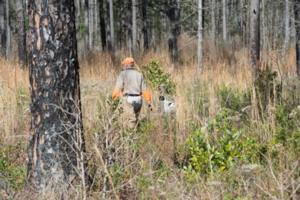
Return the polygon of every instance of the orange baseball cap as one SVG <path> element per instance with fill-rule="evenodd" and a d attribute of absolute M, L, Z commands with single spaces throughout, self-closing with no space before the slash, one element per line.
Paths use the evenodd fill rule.
<path fill-rule="evenodd" d="M 126 58 L 122 61 L 122 65 L 128 65 L 136 63 L 135 62 L 133 58 L 132 57 L 128 57 Z"/>

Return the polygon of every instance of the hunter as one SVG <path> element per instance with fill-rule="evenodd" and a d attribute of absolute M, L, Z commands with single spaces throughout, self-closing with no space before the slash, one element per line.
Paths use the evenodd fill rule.
<path fill-rule="evenodd" d="M 143 97 L 146 102 L 151 109 L 151 105 L 152 97 L 151 92 L 147 89 L 144 78 L 142 73 L 136 68 L 134 59 L 130 57 L 126 57 L 122 62 L 122 70 L 119 75 L 117 79 L 115 87 L 112 93 L 112 99 L 115 100 L 121 98 L 122 102 L 123 112 L 121 116 L 123 127 L 131 129 L 136 128 L 138 121 L 143 102 Z"/>

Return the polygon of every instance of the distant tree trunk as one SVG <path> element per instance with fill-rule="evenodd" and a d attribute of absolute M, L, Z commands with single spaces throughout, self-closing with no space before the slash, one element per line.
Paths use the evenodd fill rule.
<path fill-rule="evenodd" d="M 216 36 L 216 23 L 215 14 L 216 4 L 216 0 L 211 0 L 211 38 L 213 42 L 215 42 Z"/>
<path fill-rule="evenodd" d="M 84 47 L 85 51 L 82 51 L 86 53 L 87 51 L 85 50 L 89 50 L 89 32 L 88 34 L 89 28 L 89 0 L 82 0 L 83 2 L 82 1 L 83 9 L 83 15 L 84 31 L 83 35 L 84 41 Z"/>
<path fill-rule="evenodd" d="M 251 0 L 250 11 L 250 50 L 251 64 L 253 67 L 257 69 L 259 64 L 260 56 L 260 0 Z"/>
<path fill-rule="evenodd" d="M 93 0 L 88 0 L 88 39 L 89 49 L 92 50 L 93 50 L 93 41 L 94 37 L 93 39 L 94 33 L 94 11 L 93 13 L 94 9 Z"/>
<path fill-rule="evenodd" d="M 27 62 L 27 50 L 26 39 L 25 20 L 25 0 L 20 0 L 16 1 L 16 7 L 18 23 L 18 51 L 19 63 L 22 68 L 23 68 L 26 66 Z"/>
<path fill-rule="evenodd" d="M 262 36 L 261 40 L 262 42 L 261 46 L 264 50 L 266 48 L 267 44 L 266 40 L 267 42 L 266 33 L 267 33 L 266 28 L 267 24 L 266 23 L 265 13 L 266 5 L 266 0 L 261 0 L 261 26 L 262 28 L 261 33 L 262 31 L 261 36 Z"/>
<path fill-rule="evenodd" d="M 290 11 L 289 2 L 290 4 L 289 0 L 285 0 L 285 28 L 284 42 L 283 49 L 285 54 L 287 50 L 288 50 L 290 38 Z"/>
<path fill-rule="evenodd" d="M 143 45 L 145 50 L 148 50 L 149 48 L 149 39 L 148 22 L 148 17 L 147 12 L 148 4 L 148 0 L 142 0 L 142 4 L 141 8 L 142 12 L 142 20 L 143 28 L 142 28 L 144 44 Z"/>
<path fill-rule="evenodd" d="M 136 4 L 136 0 L 132 0 L 132 47 L 133 51 L 132 52 L 134 56 L 136 55 L 137 51 L 137 16 L 136 18 L 137 13 Z"/>
<path fill-rule="evenodd" d="M 6 12 L 5 13 L 6 9 L 5 3 L 6 5 L 6 0 L 0 0 L 0 43 L 1 47 L 0 48 L 0 52 L 2 57 L 6 57 L 6 25 L 5 21 L 6 17 L 5 18 Z"/>
<path fill-rule="evenodd" d="M 6 28 L 6 57 L 8 58 L 10 56 L 11 46 L 11 36 L 10 19 L 10 11 L 9 0 L 6 0 L 5 4 L 6 8 L 6 15 L 5 13 L 6 19 L 5 18 Z"/>
<path fill-rule="evenodd" d="M 107 18 L 109 22 L 110 23 L 107 23 L 106 31 L 107 31 L 106 35 L 108 50 L 111 53 L 113 53 L 114 49 L 114 18 L 113 5 L 113 1 L 111 0 L 107 0 Z"/>
<path fill-rule="evenodd" d="M 203 21 L 202 14 L 203 10 L 202 5 L 202 0 L 198 0 L 198 48 L 197 52 L 198 62 L 198 70 L 200 71 L 203 67 L 203 54 L 202 50 L 203 46 Z"/>
<path fill-rule="evenodd" d="M 299 0 L 295 0 L 294 10 L 295 16 L 295 21 L 296 37 L 296 63 L 297 67 L 296 71 L 299 78 L 300 76 L 300 2 Z"/>
<path fill-rule="evenodd" d="M 179 53 L 178 52 L 178 48 L 177 39 L 180 34 L 180 24 L 179 26 L 180 15 L 179 0 L 170 0 L 167 10 L 167 15 L 170 22 L 170 29 L 168 41 L 169 50 L 171 58 L 172 63 L 174 64 L 178 62 Z"/>
<path fill-rule="evenodd" d="M 223 12 L 222 10 L 223 18 L 222 16 L 223 20 L 223 41 L 226 42 L 227 38 L 227 18 L 226 14 L 228 13 L 226 13 L 227 7 L 226 0 L 221 1 L 223 2 L 222 8 Z"/>
<path fill-rule="evenodd" d="M 103 52 L 105 49 L 106 51 L 107 46 L 106 37 L 106 23 L 107 23 L 109 22 L 105 22 L 105 16 L 106 10 L 104 4 L 106 3 L 105 0 L 98 0 L 99 10 L 99 18 L 100 18 L 99 22 L 101 37 L 101 43 Z"/>
<path fill-rule="evenodd" d="M 76 30 L 75 19 L 75 8 L 73 0 L 50 0 L 46 1 L 38 0 L 29 0 L 29 7 L 30 41 L 30 54 L 29 71 L 31 91 L 31 127 L 33 134 L 29 144 L 28 183 L 39 191 L 43 191 L 49 187 L 59 187 L 71 184 L 74 179 L 84 174 L 84 142 L 81 112 L 80 98 L 79 67 L 77 52 Z M 84 179 L 81 179 L 84 186 Z"/>

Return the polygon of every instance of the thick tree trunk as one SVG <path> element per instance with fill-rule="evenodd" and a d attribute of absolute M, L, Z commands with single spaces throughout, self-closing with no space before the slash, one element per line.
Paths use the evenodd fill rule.
<path fill-rule="evenodd" d="M 202 0 L 198 0 L 198 46 L 197 54 L 198 62 L 198 68 L 199 72 L 201 70 L 203 66 L 203 62 L 202 60 L 203 54 L 202 50 L 203 46 L 203 26 L 202 11 L 203 13 L 202 4 Z"/>
<path fill-rule="evenodd" d="M 223 22 L 223 27 L 222 25 L 223 31 L 223 41 L 226 42 L 227 38 L 227 14 L 226 16 L 227 5 L 226 0 L 223 0 L 222 3 L 223 3 L 222 6 L 222 12 L 223 18 L 222 16 Z"/>
<path fill-rule="evenodd" d="M 299 78 L 300 78 L 300 0 L 295 0 L 294 10 L 295 16 L 295 21 L 296 37 L 296 63 L 297 67 L 296 71 Z"/>
<path fill-rule="evenodd" d="M 250 53 L 251 61 L 250 59 L 251 64 L 254 68 L 258 68 L 260 57 L 260 0 L 251 0 L 250 11 Z"/>
<path fill-rule="evenodd" d="M 285 25 L 284 43 L 283 48 L 285 54 L 289 47 L 290 35 L 290 11 L 289 7 L 290 9 L 289 2 L 290 4 L 289 0 L 285 0 L 285 14 L 284 19 L 285 17 L 285 22 L 284 27 Z"/>
<path fill-rule="evenodd" d="M 81 113 L 79 79 L 79 68 L 77 52 L 76 30 L 75 19 L 75 8 L 73 0 L 50 0 L 46 1 L 42 0 L 29 0 L 30 51 L 29 72 L 30 76 L 31 96 L 32 101 L 30 106 L 32 115 L 31 122 L 32 136 L 29 146 L 28 180 L 31 185 L 38 190 L 43 190 L 47 187 L 59 187 L 63 184 L 69 183 L 76 178 L 84 176 L 83 158 L 84 146 L 84 142 Z"/>
<path fill-rule="evenodd" d="M 25 4 L 25 0 L 19 0 L 17 1 L 16 2 L 16 8 L 18 23 L 18 51 L 19 63 L 22 68 L 23 68 L 26 66 L 27 62 L 27 50 L 26 39 L 25 20 L 25 11 L 26 9 Z"/>
<path fill-rule="evenodd" d="M 179 53 L 178 52 L 178 48 L 177 39 L 180 34 L 180 24 L 179 26 L 180 14 L 179 1 L 177 0 L 170 0 L 169 5 L 167 11 L 167 15 L 169 20 L 170 26 L 169 36 L 168 41 L 169 50 L 172 63 L 174 64 L 178 62 Z"/>
<path fill-rule="evenodd" d="M 5 17 L 6 19 L 5 15 L 6 11 L 5 13 L 6 8 L 5 5 L 6 0 L 0 0 L 0 52 L 2 57 L 6 57 L 6 28 Z"/>

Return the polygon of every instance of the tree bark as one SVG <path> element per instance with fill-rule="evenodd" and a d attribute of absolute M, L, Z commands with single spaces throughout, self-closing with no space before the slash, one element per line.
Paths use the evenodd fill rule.
<path fill-rule="evenodd" d="M 107 23 L 106 32 L 107 30 L 106 35 L 108 51 L 111 53 L 115 52 L 114 51 L 114 20 L 113 5 L 113 1 L 111 0 L 107 0 L 107 16 L 106 18 L 109 23 Z"/>
<path fill-rule="evenodd" d="M 79 66 L 77 52 L 77 47 L 75 17 L 75 8 L 73 0 L 50 0 L 46 1 L 42 0 L 29 0 L 30 51 L 29 71 L 31 91 L 31 129 L 33 134 L 29 144 L 28 183 L 36 189 L 41 191 L 49 187 L 59 187 L 64 184 L 69 183 L 84 173 L 83 162 L 84 164 L 83 152 L 85 151 L 81 112 L 79 74 Z"/>
<path fill-rule="evenodd" d="M 198 62 L 198 70 L 200 71 L 203 67 L 203 59 L 202 61 L 203 55 L 203 37 L 203 22 L 202 14 L 203 10 L 202 5 L 202 0 L 198 0 L 198 46 L 197 54 Z"/>
<path fill-rule="evenodd" d="M 177 0 L 170 0 L 167 11 L 167 15 L 170 23 L 170 28 L 168 42 L 169 50 L 172 63 L 175 64 L 178 62 L 179 53 L 178 52 L 178 48 L 177 39 L 180 34 L 180 24 L 179 26 L 180 14 L 179 1 Z"/>
<path fill-rule="evenodd" d="M 284 27 L 285 25 L 284 43 L 283 48 L 285 54 L 289 47 L 290 35 L 290 9 L 289 2 L 290 4 L 289 0 L 285 0 L 285 14 L 284 19 L 285 17 L 285 22 Z"/>
<path fill-rule="evenodd" d="M 2 57 L 6 57 L 6 27 L 5 18 L 6 20 L 5 14 L 6 8 L 5 3 L 6 5 L 6 0 L 0 0 L 0 43 L 1 47 L 0 48 L 0 52 Z"/>
<path fill-rule="evenodd" d="M 250 59 L 251 64 L 254 68 L 258 68 L 260 57 L 260 0 L 251 0 L 250 11 L 250 53 L 251 61 Z"/>
<path fill-rule="evenodd" d="M 93 13 L 94 9 L 94 3 L 93 5 L 94 1 L 92 0 L 88 0 L 88 35 L 89 41 L 88 39 L 89 43 L 88 41 L 89 46 L 89 50 L 93 50 L 94 38 L 93 39 L 94 33 L 94 11 Z"/>
<path fill-rule="evenodd" d="M 25 68 L 25 67 L 27 63 L 27 49 L 26 40 L 25 15 L 25 0 L 19 0 L 17 1 L 16 2 L 16 8 L 18 23 L 18 51 L 19 63 L 21 67 L 21 68 Z"/>
<path fill-rule="evenodd" d="M 295 0 L 294 5 L 295 21 L 296 37 L 296 64 L 297 66 L 296 71 L 299 78 L 300 78 L 300 0 Z"/>
<path fill-rule="evenodd" d="M 136 17 L 137 13 L 136 4 L 136 0 L 132 0 L 132 47 L 133 51 L 132 52 L 134 56 L 136 55 L 137 51 L 137 19 Z"/>
<path fill-rule="evenodd" d="M 147 12 L 148 4 L 148 0 L 142 0 L 142 8 L 141 6 L 142 14 L 142 20 L 143 26 L 142 30 L 143 34 L 143 40 L 144 42 L 143 47 L 144 45 L 144 50 L 148 50 L 149 48 L 149 39 L 148 22 L 148 17 Z"/>
<path fill-rule="evenodd" d="M 223 41 L 226 42 L 227 38 L 227 18 L 226 13 L 227 15 L 226 11 L 227 7 L 226 0 L 221 1 L 223 2 L 222 8 L 223 12 L 222 10 L 223 18 L 222 16 L 223 22 L 223 27 L 222 25 L 223 29 Z"/>
<path fill-rule="evenodd" d="M 215 16 L 216 2 L 215 0 L 211 0 L 211 38 L 213 42 L 215 42 L 216 36 L 216 21 Z"/>
<path fill-rule="evenodd" d="M 7 59 L 10 55 L 11 49 L 11 36 L 10 19 L 10 9 L 9 0 L 6 0 L 5 4 L 6 8 L 6 12 L 5 17 L 6 17 L 5 21 L 6 25 L 6 57 Z"/>
<path fill-rule="evenodd" d="M 101 38 L 102 51 L 106 50 L 107 46 L 106 37 L 106 23 L 107 23 L 109 22 L 105 22 L 105 15 L 106 9 L 105 11 L 104 3 L 106 3 L 106 2 L 102 0 L 98 0 L 99 8 L 99 16 L 100 20 L 99 21 L 100 25 L 99 23 L 100 28 Z"/>

